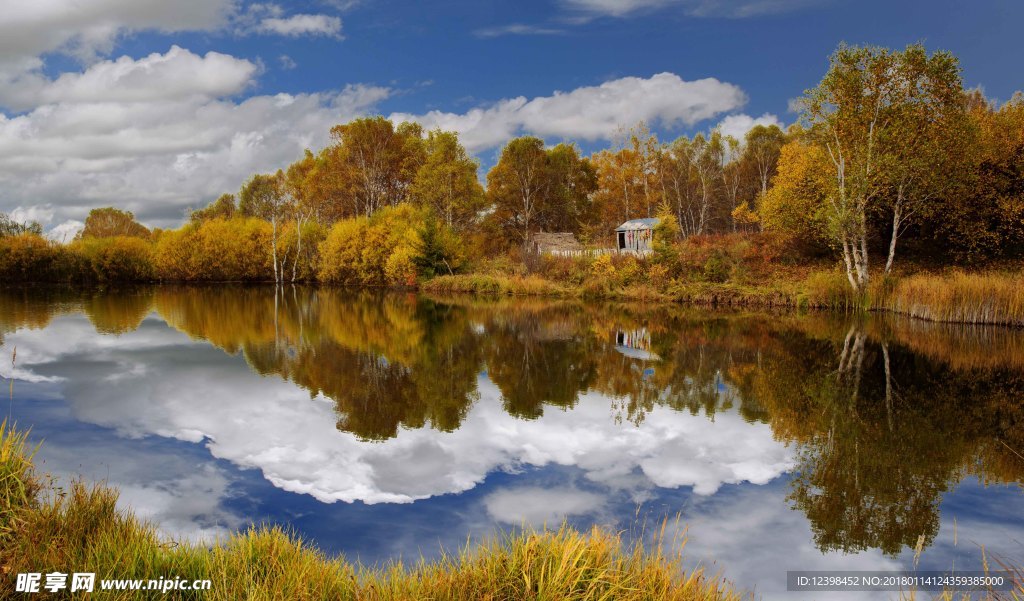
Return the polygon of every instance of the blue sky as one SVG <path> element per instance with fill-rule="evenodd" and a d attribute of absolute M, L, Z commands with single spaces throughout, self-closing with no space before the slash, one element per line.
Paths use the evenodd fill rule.
<path fill-rule="evenodd" d="M 928 48 L 952 50 L 962 60 L 965 82 L 1002 101 L 1020 89 L 1024 47 L 1015 37 L 1024 19 L 1024 3 L 1007 1 L 673 0 L 570 0 L 418 3 L 394 0 L 308 0 L 252 3 L 235 0 L 12 0 L 0 23 L 0 211 L 38 220 L 59 236 L 74 230 L 91 207 L 113 204 L 128 207 L 149 225 L 176 226 L 189 208 L 204 205 L 221 192 L 235 190 L 248 174 L 287 165 L 307 146 L 323 146 L 329 125 L 360 115 L 378 113 L 456 129 L 486 169 L 507 137 L 532 132 L 552 142 L 577 139 L 586 152 L 612 144 L 616 128 L 647 119 L 664 139 L 718 126 L 739 136 L 753 121 L 792 123 L 789 101 L 821 79 L 830 52 L 841 42 L 899 47 L 921 40 Z"/>

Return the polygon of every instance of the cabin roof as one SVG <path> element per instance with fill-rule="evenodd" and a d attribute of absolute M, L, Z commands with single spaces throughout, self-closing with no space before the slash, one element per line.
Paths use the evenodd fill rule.
<path fill-rule="evenodd" d="M 625 231 L 632 231 L 653 229 L 658 223 L 658 218 L 642 218 L 640 219 L 635 219 L 624 222 L 616 228 L 616 232 Z"/>

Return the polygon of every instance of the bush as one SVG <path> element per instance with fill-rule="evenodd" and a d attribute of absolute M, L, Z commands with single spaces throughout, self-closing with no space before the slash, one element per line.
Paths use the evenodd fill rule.
<path fill-rule="evenodd" d="M 105 238 L 87 238 L 75 241 L 70 247 L 71 251 L 81 256 L 83 266 L 87 266 L 93 279 L 100 282 L 135 282 L 152 281 L 156 275 L 153 257 L 153 248 L 150 243 L 138 237 L 117 236 Z"/>
<path fill-rule="evenodd" d="M 51 282 L 66 281 L 76 277 L 82 272 L 77 256 L 67 248 L 49 241 L 34 233 L 25 233 L 20 235 L 0 237 L 0 281 L 5 283 L 22 282 Z"/>
<path fill-rule="evenodd" d="M 703 277 L 706 281 L 716 283 L 723 283 L 728 280 L 732 269 L 732 263 L 726 253 L 718 249 L 714 249 L 712 253 L 707 259 L 704 264 L 702 270 Z"/>
<path fill-rule="evenodd" d="M 361 217 L 342 220 L 333 226 L 320 246 L 319 278 L 322 282 L 346 285 L 377 286 L 414 284 L 417 273 L 413 260 L 421 243 L 418 228 L 427 215 L 424 210 L 406 204 L 383 209 L 369 218 Z"/>
<path fill-rule="evenodd" d="M 178 230 L 161 233 L 155 246 L 154 259 L 156 273 L 160 279 L 172 281 L 271 281 L 273 277 L 271 250 L 272 229 L 270 223 L 254 218 L 235 218 L 231 219 L 215 219 L 198 224 L 189 224 Z"/>

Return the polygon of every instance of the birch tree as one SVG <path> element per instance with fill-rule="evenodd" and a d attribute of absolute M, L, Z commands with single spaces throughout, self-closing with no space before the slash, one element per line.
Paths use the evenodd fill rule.
<path fill-rule="evenodd" d="M 864 293 L 869 283 L 868 212 L 889 206 L 894 215 L 886 270 L 891 269 L 898 237 L 908 218 L 929 196 L 926 180 L 941 176 L 932 151 L 945 139 L 946 122 L 962 95 L 958 64 L 951 54 L 940 52 L 929 57 L 922 46 L 914 45 L 897 52 L 875 47 L 853 47 L 843 45 L 831 56 L 829 69 L 821 83 L 803 97 L 803 118 L 810 127 L 810 136 L 826 150 L 832 166 L 833 182 L 827 205 L 831 233 L 841 249 L 848 280 L 855 293 Z"/>
<path fill-rule="evenodd" d="M 284 267 L 286 256 L 279 256 L 279 237 L 281 223 L 286 219 L 288 207 L 283 183 L 284 179 L 284 173 L 279 171 L 275 174 L 256 174 L 244 184 L 239 195 L 239 209 L 244 215 L 263 219 L 271 223 L 272 227 L 271 247 L 274 279 L 275 283 L 282 283 L 284 276 Z"/>

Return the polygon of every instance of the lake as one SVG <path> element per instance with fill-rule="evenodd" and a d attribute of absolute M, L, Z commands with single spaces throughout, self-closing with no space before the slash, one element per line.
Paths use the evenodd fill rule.
<path fill-rule="evenodd" d="M 1024 554 L 1024 332 L 1010 329 L 943 325 L 877 315 L 716 312 L 676 307 L 521 299 L 438 298 L 319 289 L 222 286 L 218 287 L 146 287 L 96 292 L 46 288 L 0 290 L 0 375 L 16 379 L 5 412 L 42 444 L 36 465 L 64 481 L 77 475 L 119 487 L 122 506 L 159 525 L 169 536 L 209 540 L 255 523 L 285 524 L 326 551 L 370 563 L 425 556 L 519 525 L 603 525 L 639 538 L 668 518 L 670 528 L 686 528 L 686 561 L 705 565 L 764 598 L 786 598 L 786 570 L 911 568 L 919 546 L 921 568 L 979 567 L 984 552 L 1020 562 Z M 874 598 L 847 592 L 841 599 Z"/>

